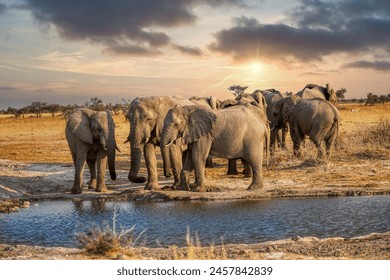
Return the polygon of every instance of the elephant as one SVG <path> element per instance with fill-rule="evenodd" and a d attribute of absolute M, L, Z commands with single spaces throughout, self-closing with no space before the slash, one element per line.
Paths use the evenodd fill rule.
<path fill-rule="evenodd" d="M 270 143 L 270 151 L 272 155 L 275 151 L 276 145 L 276 141 L 282 149 L 286 149 L 286 136 L 288 131 L 288 127 L 287 123 L 283 124 L 284 123 L 275 123 L 271 126 L 273 127 L 270 134 L 271 138 Z M 273 116 L 272 118 L 274 104 L 283 98 L 287 97 L 287 95 L 278 91 L 274 89 L 269 89 L 271 90 L 267 90 L 261 91 L 264 97 L 267 105 L 266 112 L 268 119 L 272 125 Z M 281 132 L 281 136 L 280 133 L 278 133 Z"/>
<path fill-rule="evenodd" d="M 192 104 L 190 101 L 166 96 L 147 96 L 142 97 L 138 97 L 131 102 L 129 111 L 126 113 L 130 123 L 130 132 L 126 142 L 130 142 L 131 156 L 131 163 L 128 178 L 131 182 L 142 183 L 147 182 L 144 189 L 160 189 L 158 182 L 157 165 L 156 150 L 156 146 L 160 146 L 160 139 L 162 131 L 164 119 L 169 109 L 178 104 Z M 173 186 L 178 185 L 180 178 L 180 171 L 182 166 L 181 147 L 177 145 L 171 145 L 160 150 L 163 158 L 163 167 L 165 177 L 171 177 L 173 172 L 174 180 Z M 138 176 L 142 154 L 141 149 L 143 145 L 145 161 L 149 178 Z M 172 173 L 169 171 L 172 166 Z"/>
<path fill-rule="evenodd" d="M 232 159 L 241 158 L 245 160 L 253 170 L 253 178 L 248 190 L 258 190 L 263 188 L 262 169 L 264 138 L 266 140 L 267 128 L 266 124 L 260 120 L 262 111 L 257 107 L 250 104 L 245 105 L 235 106 L 221 110 L 214 111 L 204 106 L 183 106 L 177 105 L 168 112 L 164 121 L 164 125 L 161 140 L 161 146 L 164 147 L 171 145 L 179 139 L 188 146 L 188 150 L 185 156 L 183 167 L 181 174 L 181 183 L 176 189 L 190 190 L 189 179 L 189 173 L 195 169 L 195 183 L 190 188 L 199 191 L 205 191 L 204 178 L 204 168 L 206 159 L 208 154 L 224 158 Z"/>
<path fill-rule="evenodd" d="M 72 194 L 82 193 L 83 177 L 84 166 L 86 161 L 88 165 L 90 173 L 89 189 L 94 189 L 98 192 L 103 192 L 108 191 L 105 182 L 105 172 L 108 160 L 108 165 L 111 179 L 116 180 L 115 163 L 115 154 L 117 147 L 115 137 L 115 124 L 109 111 L 95 111 L 85 108 L 80 108 L 71 113 L 68 117 L 65 132 L 69 148 L 71 152 L 75 170 L 74 184 L 71 190 Z"/>
<path fill-rule="evenodd" d="M 208 106 L 212 109 L 215 110 L 220 108 L 220 105 L 221 101 L 220 101 L 215 97 L 214 96 L 206 97 L 192 96 L 194 97 L 190 97 L 189 100 L 196 105 L 203 105 Z"/>
<path fill-rule="evenodd" d="M 221 102 L 220 108 L 227 108 L 238 105 L 251 104 L 259 108 L 261 112 L 261 116 L 260 118 L 263 123 L 266 124 L 268 135 L 270 135 L 269 123 L 266 112 L 267 112 L 267 104 L 264 96 L 263 95 L 261 90 L 255 90 L 252 94 L 245 93 L 241 93 L 237 95 L 235 99 L 229 99 Z M 237 159 L 229 159 L 227 175 L 234 175 L 238 174 L 237 167 Z M 251 177 L 251 171 L 249 165 L 243 160 L 244 166 L 244 171 L 245 177 Z M 267 152 L 269 148 L 267 145 Z M 267 143 L 271 143 L 268 140 Z"/>
<path fill-rule="evenodd" d="M 293 95 L 279 100 L 273 108 L 273 114 L 274 118 L 280 118 L 280 122 L 288 122 L 290 127 L 290 135 L 292 139 L 294 148 L 294 155 L 300 157 L 302 156 L 300 147 L 305 135 L 308 135 L 309 137 L 316 146 L 318 150 L 317 158 L 325 158 L 323 143 L 325 140 L 326 148 L 326 155 L 329 160 L 331 157 L 331 151 L 338 136 L 340 120 L 340 116 L 339 112 L 335 106 L 329 102 L 321 98 L 305 99 Z"/>
<path fill-rule="evenodd" d="M 326 84 L 326 88 L 315 84 L 308 84 L 300 91 L 299 91 L 296 95 L 305 99 L 317 98 L 321 98 L 326 100 L 335 105 L 337 104 L 337 97 L 335 92 L 333 88 L 328 84 Z"/>

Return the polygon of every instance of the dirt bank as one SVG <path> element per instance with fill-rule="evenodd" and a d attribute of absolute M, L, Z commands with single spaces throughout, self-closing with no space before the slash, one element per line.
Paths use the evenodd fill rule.
<path fill-rule="evenodd" d="M 187 247 L 179 248 L 175 247 L 165 248 L 126 248 L 122 251 L 109 254 L 104 256 L 88 254 L 83 250 L 74 248 L 29 246 L 23 245 L 14 245 L 0 244 L 0 259 L 31 260 L 45 259 L 49 260 L 70 259 L 76 260 L 81 259 L 155 259 L 161 260 L 178 259 L 279 259 L 277 260 L 290 259 L 357 259 L 386 260 L 390 259 L 390 232 L 381 234 L 375 233 L 364 236 L 353 238 L 334 238 L 320 239 L 312 237 L 296 237 L 292 239 L 283 240 L 253 244 L 230 245 L 210 247 Z"/>
<path fill-rule="evenodd" d="M 69 164 L 35 163 L 24 163 L 6 160 L 0 160 L 0 200 L 21 199 L 18 201 L 28 201 L 48 199 L 74 199 L 109 198 L 136 200 L 218 200 L 241 199 L 256 199 L 282 197 L 344 196 L 361 195 L 373 195 L 390 194 L 390 159 L 379 159 L 375 161 L 364 159 L 357 161 L 341 161 L 326 163 L 317 163 L 313 161 L 301 161 L 292 158 L 284 163 L 273 164 L 270 170 L 264 170 L 264 189 L 260 191 L 251 191 L 245 190 L 252 180 L 241 175 L 225 175 L 227 167 L 226 160 L 222 159 L 215 160 L 219 167 L 206 170 L 207 192 L 202 193 L 187 191 L 178 191 L 167 188 L 159 191 L 149 191 L 143 190 L 144 184 L 130 183 L 127 178 L 127 170 L 125 164 L 119 164 L 117 181 L 107 179 L 108 193 L 98 193 L 85 188 L 83 194 L 71 195 L 70 190 L 73 182 L 74 172 L 73 166 Z M 161 187 L 172 185 L 172 179 L 160 178 Z M 88 170 L 85 170 L 85 181 L 88 181 Z"/>

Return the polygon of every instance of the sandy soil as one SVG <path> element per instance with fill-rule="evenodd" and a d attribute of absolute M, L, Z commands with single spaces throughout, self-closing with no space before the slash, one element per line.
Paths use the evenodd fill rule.
<path fill-rule="evenodd" d="M 390 194 L 390 152 L 389 147 L 361 138 L 369 128 L 377 125 L 379 121 L 390 121 L 389 107 L 361 107 L 358 114 L 354 113 L 348 108 L 340 108 L 343 118 L 338 145 L 331 161 L 319 162 L 315 161 L 315 149 L 309 141 L 306 145 L 304 159 L 298 159 L 292 156 L 291 143 L 288 143 L 289 150 L 285 151 L 278 150 L 272 158 L 269 171 L 264 168 L 264 189 L 256 192 L 245 190 L 252 180 L 241 175 L 226 175 L 227 159 L 215 159 L 216 168 L 206 170 L 206 183 L 208 191 L 203 193 L 173 190 L 166 188 L 159 191 L 145 191 L 142 184 L 129 183 L 127 176 L 129 165 L 129 146 L 122 144 L 121 139 L 127 139 L 128 125 L 122 118 L 116 117 L 118 141 L 122 153 L 118 155 L 116 182 L 107 178 L 108 192 L 100 193 L 85 189 L 83 194 L 75 195 L 70 194 L 74 173 L 73 167 L 63 134 L 64 121 L 46 119 L 47 125 L 42 126 L 41 120 L 4 120 L 3 126 L 8 132 L 0 141 L 0 212 L 9 212 L 16 211 L 21 207 L 28 207 L 28 201 L 51 199 L 87 199 L 98 198 L 132 200 L 157 200 L 161 201 L 176 200 L 220 200 L 243 199 L 269 199 L 277 197 L 298 197 L 376 195 Z M 219 250 L 222 254 L 217 258 L 264 258 L 288 259 L 315 258 L 390 259 L 389 233 L 349 239 L 340 238 L 319 240 L 315 238 L 303 238 L 251 245 L 227 245 Z M 0 248 L 0 259 L 65 259 L 98 258 L 97 256 L 90 256 L 77 249 L 33 247 L 20 245 L 14 246 L 2 244 Z M 170 259 L 185 256 L 187 248 L 163 249 L 137 248 L 130 252 L 104 258 L 139 258 Z M 173 180 L 159 177 L 161 187 L 169 186 Z M 144 164 L 139 173 L 147 174 Z M 86 167 L 85 183 L 88 179 L 88 171 Z M 52 138 L 56 141 L 46 141 Z M 160 163 L 159 168 L 162 175 Z"/>

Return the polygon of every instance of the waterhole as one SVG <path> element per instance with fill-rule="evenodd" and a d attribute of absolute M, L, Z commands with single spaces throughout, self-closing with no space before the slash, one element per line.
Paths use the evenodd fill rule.
<path fill-rule="evenodd" d="M 66 201 L 53 201 L 32 203 L 30 209 L 23 209 L 16 213 L 0 214 L 0 243 L 51 246 L 78 247 L 76 234 L 94 226 L 112 227 L 114 215 L 117 231 L 135 226 L 135 236 L 144 231 L 138 242 L 143 246 L 156 247 L 174 245 L 181 246 L 186 245 L 186 237 L 187 231 L 203 245 L 254 243 L 303 236 L 312 236 L 321 238 L 338 236 L 343 237 L 352 237 L 377 232 L 390 232 L 390 196 L 363 197 L 312 198 L 300 199 L 277 199 L 257 201 L 191 202 L 110 202 L 95 200 L 78 202 Z"/>

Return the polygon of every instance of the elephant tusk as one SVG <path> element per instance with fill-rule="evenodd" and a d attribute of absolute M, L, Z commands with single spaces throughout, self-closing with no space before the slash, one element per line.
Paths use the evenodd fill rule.
<path fill-rule="evenodd" d="M 148 142 L 150 138 L 149 137 L 145 138 L 144 144 L 145 143 L 147 143 Z"/>
<path fill-rule="evenodd" d="M 167 145 L 166 143 L 165 147 L 167 147 L 174 143 L 175 140 L 170 141 Z"/>

